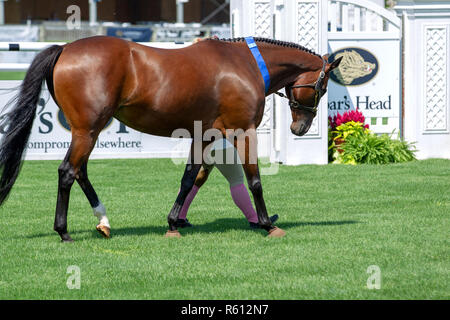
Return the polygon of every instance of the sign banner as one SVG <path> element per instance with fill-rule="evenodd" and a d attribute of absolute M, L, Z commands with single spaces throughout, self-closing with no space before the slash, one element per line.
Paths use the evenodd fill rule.
<path fill-rule="evenodd" d="M 378 133 L 391 133 L 394 129 L 398 130 L 400 123 L 400 69 L 399 40 L 383 40 L 329 40 L 330 61 L 343 57 L 339 67 L 332 72 L 328 86 L 328 110 L 330 116 L 334 116 L 337 112 L 342 113 L 351 110 L 360 110 L 366 118 L 366 122 Z"/>
<path fill-rule="evenodd" d="M 184 158 L 188 157 L 191 139 L 179 139 L 149 135 L 129 128 L 116 119 L 112 118 L 99 135 L 90 158 Z M 70 145 L 71 139 L 71 131 L 63 113 L 50 96 L 49 92 L 45 89 L 42 93 L 37 106 L 36 115 L 29 140 L 27 144 L 25 159 L 31 160 L 40 159 L 63 159 Z M 17 91 L 10 90 L 20 85 L 20 81 L 0 81 L 0 106 L 4 107 Z M 0 127 L 0 135 L 4 132 L 4 128 Z"/>
<path fill-rule="evenodd" d="M 107 27 L 107 36 L 112 36 L 136 42 L 147 42 L 151 41 L 152 36 L 153 32 L 150 28 L 136 27 Z"/>
<path fill-rule="evenodd" d="M 173 138 L 156 136 L 143 133 L 128 127 L 116 119 L 111 118 L 99 135 L 91 154 L 90 159 L 129 158 L 170 158 L 177 164 L 181 164 L 188 156 L 192 139 L 186 138 Z M 71 133 L 70 128 L 62 112 L 51 97 L 47 89 L 44 89 L 38 102 L 36 114 L 31 133 L 25 152 L 25 160 L 62 160 L 66 154 L 71 142 Z M 0 108 L 4 107 L 17 92 L 21 81 L 0 81 Z M 267 150 L 262 143 L 258 149 L 258 156 L 266 156 Z M 6 128 L 0 127 L 0 138 Z M 2 115 L 9 110 L 2 110 Z"/>

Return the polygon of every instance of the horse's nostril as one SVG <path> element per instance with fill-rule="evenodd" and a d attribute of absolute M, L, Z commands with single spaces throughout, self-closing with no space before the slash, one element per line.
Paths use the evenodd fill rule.
<path fill-rule="evenodd" d="M 293 134 L 297 136 L 302 136 L 304 133 L 304 129 L 303 131 L 304 126 L 300 126 L 296 128 L 294 129 L 295 128 L 291 128 L 292 135 Z"/>

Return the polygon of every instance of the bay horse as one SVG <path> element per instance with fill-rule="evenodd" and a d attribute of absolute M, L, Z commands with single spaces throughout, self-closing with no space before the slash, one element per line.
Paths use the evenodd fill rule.
<path fill-rule="evenodd" d="M 31 63 L 14 101 L 7 105 L 8 111 L 2 118 L 7 130 L 0 143 L 0 205 L 5 201 L 20 171 L 23 154 L 30 134 L 43 82 L 45 81 L 52 97 L 64 114 L 71 128 L 72 140 L 66 155 L 58 169 L 58 187 L 54 229 L 65 243 L 73 241 L 67 230 L 67 216 L 70 191 L 75 179 L 85 194 L 99 221 L 97 229 L 104 237 L 110 237 L 110 228 L 105 209 L 90 182 L 87 173 L 87 162 L 99 134 L 112 116 L 128 126 L 145 133 L 161 136 L 170 136 L 175 129 L 183 128 L 193 133 L 194 121 L 200 121 L 204 130 L 211 128 L 219 129 L 225 137 L 227 129 L 256 129 L 262 120 L 266 96 L 285 88 L 292 112 L 292 123 L 290 127 L 293 134 L 300 136 L 308 132 L 319 102 L 326 89 L 330 71 L 337 67 L 340 59 L 328 64 L 328 56 L 321 56 L 299 45 L 293 43 L 261 38 L 253 38 L 265 63 L 270 81 L 268 86 L 244 38 L 205 40 L 181 49 L 161 49 L 149 47 L 113 37 L 96 36 L 82 39 L 62 46 L 53 45 L 39 53 Z M 269 236 L 284 236 L 283 230 L 274 227 L 268 217 L 257 163 L 248 163 L 244 154 L 242 161 L 249 188 L 253 195 L 260 226 L 269 232 Z M 201 167 L 201 163 L 188 163 L 184 172 L 179 193 L 168 216 L 169 230 L 167 236 L 180 236 L 175 225 L 180 210 Z"/>

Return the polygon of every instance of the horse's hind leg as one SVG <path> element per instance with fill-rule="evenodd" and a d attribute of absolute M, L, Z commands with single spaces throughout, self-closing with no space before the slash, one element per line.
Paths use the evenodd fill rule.
<path fill-rule="evenodd" d="M 169 231 L 166 233 L 166 237 L 179 237 L 180 235 L 177 230 L 176 223 L 178 219 L 179 214 L 182 208 L 186 198 L 193 186 L 199 171 L 202 165 L 201 157 L 197 160 L 194 154 L 195 152 L 195 143 L 193 140 L 191 147 L 188 163 L 186 165 L 184 173 L 181 182 L 180 190 L 177 197 L 175 202 L 168 216 Z M 202 144 L 202 155 L 205 144 Z"/>
<path fill-rule="evenodd" d="M 196 178 L 202 164 L 187 164 L 185 169 L 181 183 L 180 190 L 175 202 L 168 216 L 169 231 L 166 234 L 167 237 L 175 236 L 179 236 L 176 225 L 177 220 L 186 198 L 193 186 Z"/>
<path fill-rule="evenodd" d="M 98 217 L 99 223 L 96 228 L 103 237 L 108 238 L 110 237 L 110 226 L 109 221 L 106 215 L 106 210 L 104 206 L 98 197 L 93 187 L 88 178 L 87 171 L 87 161 L 81 166 L 77 181 L 82 189 L 88 200 L 90 204 L 93 209 L 94 216 Z"/>
<path fill-rule="evenodd" d="M 58 169 L 58 174 L 59 178 L 58 183 L 58 192 L 56 210 L 55 216 L 54 229 L 60 235 L 62 242 L 69 242 L 73 241 L 67 231 L 67 214 L 71 188 L 75 179 L 79 179 L 82 174 L 80 169 L 87 161 L 96 139 L 96 135 L 93 136 L 91 132 L 86 131 L 72 130 L 72 140 L 71 145 L 63 161 Z"/>
<path fill-rule="evenodd" d="M 69 159 L 71 152 L 71 147 L 70 147 L 63 161 L 58 169 L 58 192 L 56 209 L 54 225 L 54 230 L 59 233 L 60 237 L 63 242 L 69 242 L 73 241 L 67 231 L 67 215 L 70 192 L 70 190 L 75 178 L 74 172 L 69 163 Z"/>

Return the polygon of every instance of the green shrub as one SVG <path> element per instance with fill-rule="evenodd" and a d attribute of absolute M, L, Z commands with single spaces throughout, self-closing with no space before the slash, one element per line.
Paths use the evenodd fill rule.
<path fill-rule="evenodd" d="M 329 143 L 329 162 L 332 162 L 337 159 L 342 151 L 342 146 L 348 136 L 357 136 L 366 134 L 370 131 L 360 122 L 350 121 L 341 124 L 337 126 L 334 130 L 329 130 L 329 137 L 328 135 Z"/>
<path fill-rule="evenodd" d="M 366 134 L 354 134 L 348 135 L 342 147 L 343 151 L 339 158 L 338 156 L 335 162 L 355 164 L 357 163 L 376 164 L 382 164 L 404 162 L 411 161 L 415 159 L 414 153 L 416 152 L 414 145 L 403 140 L 393 139 L 389 135 L 385 134 L 379 136 L 370 132 Z"/>
<path fill-rule="evenodd" d="M 362 113 L 358 111 L 348 111 L 341 115 L 340 113 L 333 117 L 329 117 L 329 130 L 328 135 L 329 149 L 329 162 L 337 163 L 352 164 L 366 163 L 367 164 L 381 164 L 403 162 L 414 160 L 415 158 L 414 154 L 416 151 L 413 143 L 408 143 L 402 140 L 396 139 L 392 139 L 392 135 L 382 134 L 384 135 L 377 135 L 371 132 L 368 125 L 364 124 L 365 119 Z"/>
<path fill-rule="evenodd" d="M 333 131 L 334 140 L 341 139 L 346 140 L 348 136 L 353 135 L 362 135 L 369 132 L 368 129 L 365 128 L 363 123 L 359 122 L 351 121 L 344 123 L 336 127 L 335 131 Z"/>

